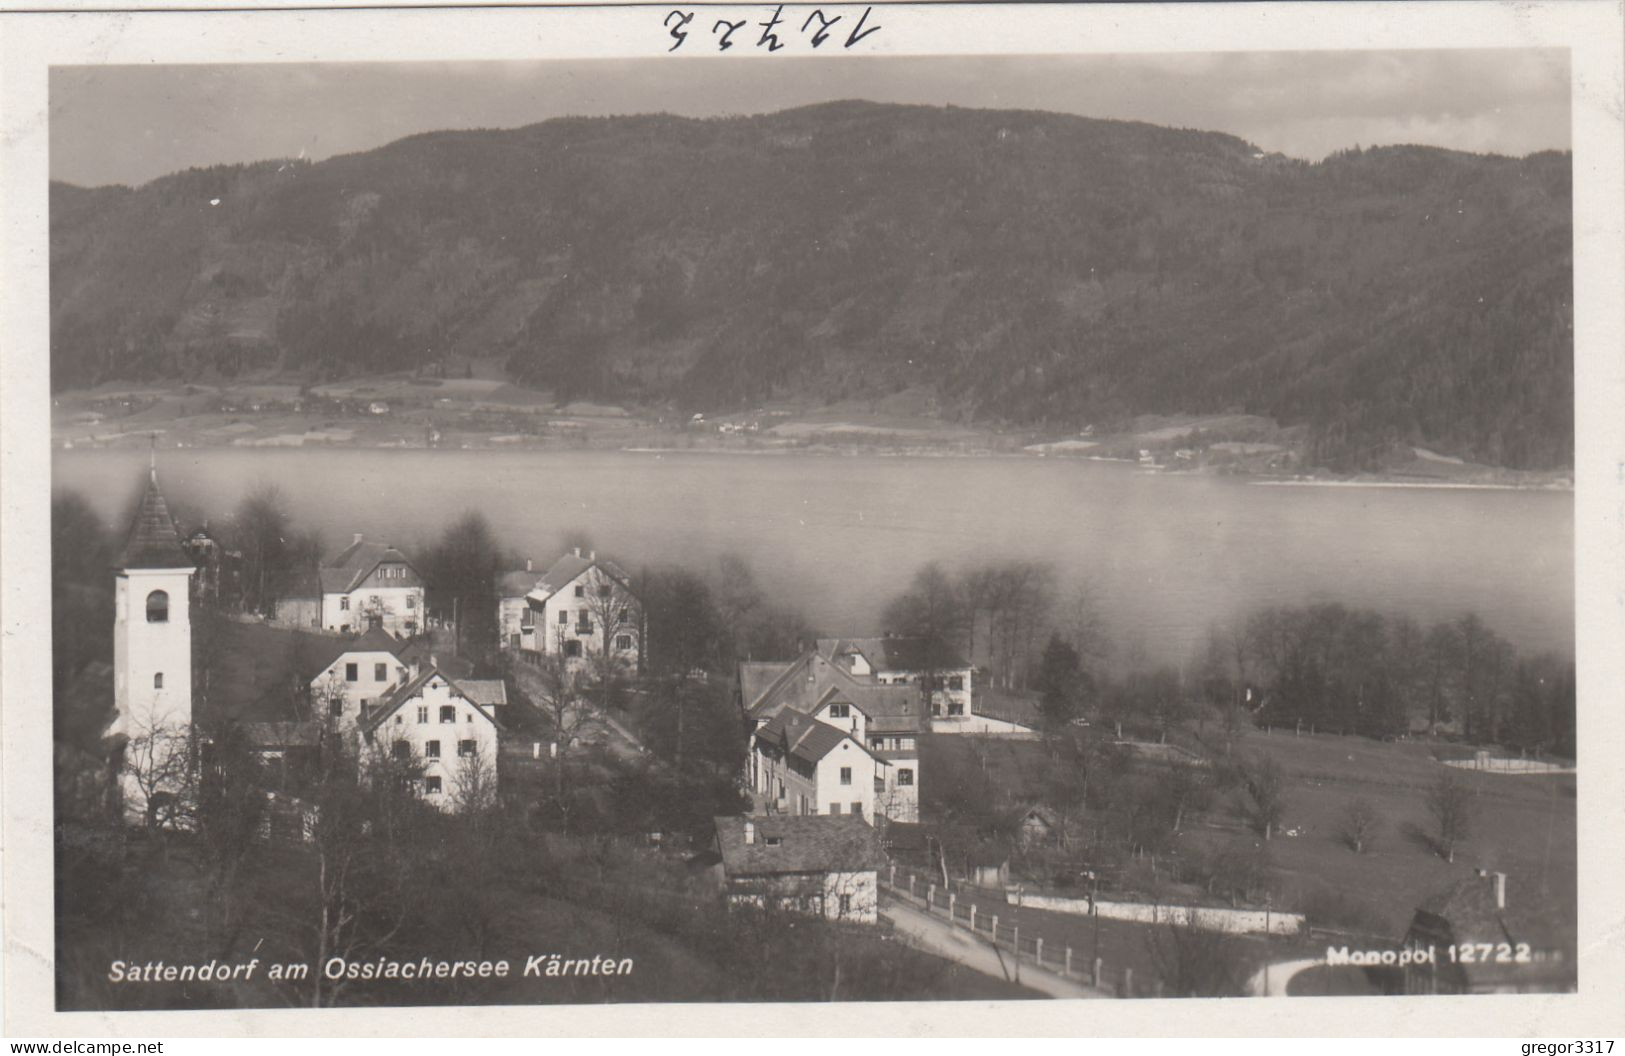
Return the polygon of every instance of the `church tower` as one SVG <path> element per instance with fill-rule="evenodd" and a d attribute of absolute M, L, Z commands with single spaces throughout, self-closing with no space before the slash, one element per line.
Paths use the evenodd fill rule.
<path fill-rule="evenodd" d="M 132 741 L 126 751 L 127 769 L 123 782 L 127 814 L 142 816 L 149 814 L 148 795 L 174 782 L 151 774 L 178 770 L 181 740 L 192 720 L 192 650 L 189 606 L 194 565 L 186 554 L 159 487 L 154 464 L 124 550 L 115 568 L 114 684 L 115 714 L 110 733 L 122 733 Z M 147 769 L 145 781 L 129 774 L 133 753 L 145 753 L 146 759 L 133 762 Z M 167 742 L 161 749 L 153 746 L 160 737 Z"/>

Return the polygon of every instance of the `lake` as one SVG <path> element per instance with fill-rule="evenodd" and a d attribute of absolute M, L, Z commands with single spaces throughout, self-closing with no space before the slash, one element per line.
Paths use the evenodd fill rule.
<path fill-rule="evenodd" d="M 799 609 L 823 632 L 877 634 L 880 609 L 927 560 L 949 567 L 1014 558 L 1052 562 L 1063 594 L 1087 582 L 1120 647 L 1140 646 L 1156 660 L 1180 661 L 1202 642 L 1208 623 L 1265 605 L 1330 600 L 1433 619 L 1472 609 L 1522 650 L 1574 650 L 1574 506 L 1572 493 L 1481 489 L 1258 486 L 1243 478 L 1145 473 L 1129 465 L 1064 459 L 521 451 L 201 448 L 160 452 L 160 479 L 182 518 L 226 516 L 244 493 L 263 481 L 279 485 L 300 525 L 319 528 L 331 552 L 358 532 L 408 548 L 428 541 L 465 509 L 483 510 L 503 543 L 543 565 L 561 553 L 564 533 L 580 530 L 627 567 L 677 562 L 705 572 L 726 551 L 744 555 L 776 600 Z M 144 449 L 56 452 L 55 485 L 85 494 L 113 523 L 141 483 L 148 457 Z"/>

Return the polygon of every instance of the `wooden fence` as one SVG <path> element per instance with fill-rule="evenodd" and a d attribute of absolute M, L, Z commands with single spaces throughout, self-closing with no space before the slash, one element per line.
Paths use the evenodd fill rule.
<path fill-rule="evenodd" d="M 1008 902 L 991 902 L 986 910 L 971 896 L 892 864 L 880 870 L 879 886 L 953 925 L 978 935 L 997 948 L 1011 953 L 1018 966 L 1024 962 L 1122 997 L 1162 997 L 1162 982 L 1156 979 L 1136 978 L 1132 967 L 1108 965 L 1102 958 L 1089 959 L 1087 951 L 1079 951 L 1068 945 L 1047 941 L 1041 932 L 1030 927 L 1023 928 L 1013 923 Z"/>

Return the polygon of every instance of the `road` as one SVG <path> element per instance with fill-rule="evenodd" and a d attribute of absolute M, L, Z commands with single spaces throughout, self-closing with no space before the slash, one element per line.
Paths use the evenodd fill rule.
<path fill-rule="evenodd" d="M 1015 975 L 1010 952 L 996 948 L 989 942 L 882 891 L 879 910 L 894 922 L 896 932 L 912 945 L 993 977 L 1009 980 Z M 1021 985 L 1049 996 L 1060 998 L 1106 998 L 1112 995 L 1024 962 L 1021 971 Z"/>
<path fill-rule="evenodd" d="M 1261 968 L 1248 980 L 1245 991 L 1248 996 L 1259 996 L 1282 997 L 1289 996 L 1288 985 L 1292 978 L 1301 972 L 1317 967 L 1325 963 L 1325 958 L 1314 958 L 1271 963 L 1267 968 Z M 1268 979 L 1267 989 L 1265 983 L 1266 975 Z"/>

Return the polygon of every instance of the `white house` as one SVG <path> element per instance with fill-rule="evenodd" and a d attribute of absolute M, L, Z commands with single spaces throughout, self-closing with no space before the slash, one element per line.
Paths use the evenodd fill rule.
<path fill-rule="evenodd" d="M 871 826 L 856 816 L 777 816 L 715 818 L 716 842 L 724 894 L 730 905 L 802 913 L 844 923 L 875 924 L 878 911 L 878 873 L 885 860 L 878 836 Z"/>
<path fill-rule="evenodd" d="M 379 626 L 398 637 L 411 637 L 424 626 L 424 582 L 420 574 L 400 551 L 388 545 L 368 542 L 357 532 L 351 545 L 321 566 L 319 573 L 321 592 L 321 626 L 326 630 L 352 633 Z"/>
<path fill-rule="evenodd" d="M 109 734 L 126 736 L 126 767 L 120 781 L 126 817 L 132 822 L 151 821 L 160 806 L 159 795 L 174 795 L 185 783 L 185 744 L 192 721 L 192 645 L 189 612 L 194 566 L 184 549 L 159 487 L 155 465 L 151 470 L 115 574 L 113 648 L 114 714 Z"/>
<path fill-rule="evenodd" d="M 851 814 L 870 820 L 874 815 L 877 782 L 884 788 L 886 764 L 869 751 L 853 732 L 787 708 L 758 726 L 751 739 L 751 768 L 758 809 L 770 813 L 804 815 L 815 814 Z"/>
<path fill-rule="evenodd" d="M 497 573 L 494 579 L 494 590 L 498 605 L 497 619 L 500 649 L 508 651 L 535 647 L 526 643 L 526 632 L 534 626 L 528 595 L 543 582 L 546 573 L 535 571 L 531 560 L 527 559 L 524 568 Z"/>
<path fill-rule="evenodd" d="M 917 822 L 920 781 L 918 742 L 922 721 L 920 696 L 917 689 L 904 685 L 881 685 L 870 679 L 856 677 L 812 650 L 791 662 L 740 664 L 741 705 L 759 729 L 786 710 L 803 714 L 843 730 L 858 739 L 879 764 L 873 785 L 874 813 L 894 821 Z M 752 787 L 763 793 L 762 759 L 753 748 L 750 759 Z"/>
<path fill-rule="evenodd" d="M 447 812 L 467 809 L 494 799 L 497 788 L 497 757 L 500 727 L 493 710 L 501 683 L 455 682 L 431 665 L 368 709 L 360 721 L 359 732 L 368 764 L 373 768 L 395 765 L 410 768 L 423 798 Z"/>
<path fill-rule="evenodd" d="M 309 683 L 313 712 L 346 736 L 354 733 L 364 710 L 379 702 L 414 676 L 416 665 L 405 658 L 403 644 L 381 628 L 375 626 L 355 640 L 333 643 L 330 656 Z"/>
<path fill-rule="evenodd" d="M 584 556 L 579 548 L 555 562 L 526 595 L 528 622 L 521 616 L 519 649 L 551 655 L 588 659 L 612 655 L 636 670 L 642 657 L 643 615 L 641 602 L 632 591 L 630 578 L 624 570 L 591 552 Z"/>

